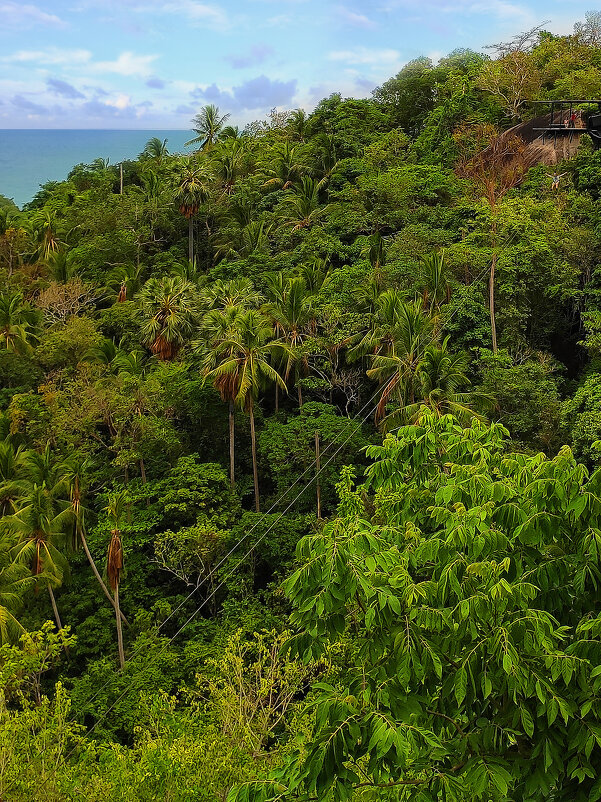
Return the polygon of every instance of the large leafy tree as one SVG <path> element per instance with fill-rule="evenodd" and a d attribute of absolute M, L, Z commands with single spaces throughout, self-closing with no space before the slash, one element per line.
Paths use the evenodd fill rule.
<path fill-rule="evenodd" d="M 484 802 L 505 800 L 579 802 L 601 798 L 597 767 L 601 750 L 601 620 L 599 602 L 601 571 L 601 470 L 590 476 L 565 446 L 554 459 L 507 452 L 506 430 L 498 424 L 462 427 L 450 416 L 438 417 L 425 409 L 419 421 L 367 450 L 373 461 L 365 487 L 354 493 L 349 470 L 342 481 L 339 517 L 300 542 L 297 553 L 299 568 L 284 585 L 293 606 L 292 621 L 298 632 L 288 644 L 293 654 L 317 660 L 335 648 L 344 649 L 344 670 L 317 685 L 315 703 L 307 711 L 307 733 L 273 777 L 232 791 L 229 800 L 347 800 L 355 791 L 415 802 L 434 799 Z M 366 506 L 364 491 L 374 495 Z"/>

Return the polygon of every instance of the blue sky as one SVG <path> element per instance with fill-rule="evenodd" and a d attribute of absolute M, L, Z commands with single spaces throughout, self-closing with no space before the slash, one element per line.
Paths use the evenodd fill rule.
<path fill-rule="evenodd" d="M 232 123 L 264 118 L 271 108 L 311 107 L 321 98 L 339 90 L 344 96 L 367 97 L 373 87 L 397 72 L 408 60 L 424 54 L 436 59 L 458 46 L 479 49 L 549 19 L 548 30 L 567 34 L 592 4 L 576 0 L 339 0 L 115 0 L 0 0 L 0 128 L 188 128 L 190 119 L 201 106 L 211 101 L 232 114 Z"/>

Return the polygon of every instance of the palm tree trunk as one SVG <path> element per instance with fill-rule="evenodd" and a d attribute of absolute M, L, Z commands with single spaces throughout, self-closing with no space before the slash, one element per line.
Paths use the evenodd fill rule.
<path fill-rule="evenodd" d="M 490 272 L 489 287 L 489 295 L 490 317 L 491 327 L 492 345 L 493 353 L 497 354 L 497 338 L 494 299 L 495 274 L 497 258 L 497 253 L 495 248 L 492 259 Z"/>
<path fill-rule="evenodd" d="M 497 354 L 497 338 L 494 297 L 495 279 L 495 274 L 498 256 L 497 245 L 497 227 L 494 215 L 491 226 L 492 232 L 492 240 L 493 250 L 490 273 L 489 284 L 489 301 L 492 343 L 493 353 Z"/>
<path fill-rule="evenodd" d="M 258 514 L 260 510 L 258 476 L 256 449 L 255 425 L 254 418 L 253 401 L 251 396 L 249 409 L 251 438 L 251 446 L 253 466 L 254 493 L 255 495 L 255 509 Z"/>
<path fill-rule="evenodd" d="M 234 404 L 233 400 L 229 400 L 229 448 L 230 470 L 230 483 L 232 490 L 235 486 L 235 475 L 234 471 L 235 461 L 235 442 L 234 438 L 235 430 Z"/>
<path fill-rule="evenodd" d="M 52 588 L 50 584 L 48 584 L 48 590 L 58 631 L 62 630 L 62 624 L 58 608 L 54 594 Z M 63 643 L 66 655 L 69 656 L 69 650 L 66 644 Z"/>
<path fill-rule="evenodd" d="M 277 414 L 279 411 L 279 386 L 277 382 L 275 384 L 275 413 Z"/>
<path fill-rule="evenodd" d="M 191 215 L 188 219 L 188 259 L 191 264 L 194 260 L 194 238 L 193 219 Z"/>
<path fill-rule="evenodd" d="M 95 576 L 104 594 L 110 602 L 114 609 L 115 607 L 115 602 L 107 587 L 99 573 L 88 546 L 87 541 L 83 532 L 79 532 L 79 536 L 87 558 Z M 130 625 L 122 612 L 120 612 L 121 620 L 128 626 Z"/>
<path fill-rule="evenodd" d="M 117 582 L 114 593 L 114 604 L 116 616 L 118 651 L 119 656 L 120 668 L 123 669 L 125 664 L 123 641 L 120 612 L 119 597 L 119 586 Z"/>
<path fill-rule="evenodd" d="M 299 404 L 299 408 L 302 408 L 303 404 L 302 388 L 301 387 L 300 383 L 298 383 L 297 386 L 298 398 Z"/>

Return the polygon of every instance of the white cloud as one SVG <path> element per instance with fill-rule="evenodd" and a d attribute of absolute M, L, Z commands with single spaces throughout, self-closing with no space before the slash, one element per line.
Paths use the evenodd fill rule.
<path fill-rule="evenodd" d="M 338 17 L 348 24 L 357 27 L 368 29 L 372 29 L 376 27 L 376 23 L 368 17 L 366 15 L 352 11 L 344 6 L 338 6 L 337 11 Z"/>
<path fill-rule="evenodd" d="M 146 77 L 152 74 L 152 64 L 159 57 L 156 55 L 138 55 L 127 51 L 120 54 L 116 60 L 110 61 L 96 62 L 90 65 L 95 72 L 106 73 L 115 73 L 123 76 L 142 77 Z"/>
<path fill-rule="evenodd" d="M 106 105 L 112 106 L 120 110 L 123 110 L 129 107 L 131 102 L 131 96 L 124 94 L 118 94 L 116 97 L 107 99 L 108 100 L 104 101 Z"/>
<path fill-rule="evenodd" d="M 349 64 L 359 64 L 377 66 L 387 66 L 399 64 L 400 59 L 400 55 L 399 51 L 392 49 L 371 49 L 363 47 L 356 47 L 358 48 L 330 52 L 328 55 L 328 60 Z"/>
<path fill-rule="evenodd" d="M 11 0 L 0 0 L 0 29 L 28 28 L 37 25 L 57 27 L 66 27 L 66 23 L 56 15 L 48 13 L 34 5 L 15 2 Z"/>
<path fill-rule="evenodd" d="M 185 15 L 193 22 L 200 24 L 205 24 L 210 27 L 218 29 L 225 29 L 230 26 L 227 14 L 220 7 L 203 3 L 196 0 L 177 0 L 177 2 L 168 2 L 161 6 L 160 10 L 169 13 L 177 13 Z"/>
<path fill-rule="evenodd" d="M 90 61 L 92 56 L 90 51 L 81 49 L 71 50 L 61 50 L 57 48 L 50 48 L 45 50 L 21 50 L 0 59 L 2 62 L 21 63 L 35 62 L 38 64 L 50 65 L 69 64 L 83 64 Z"/>

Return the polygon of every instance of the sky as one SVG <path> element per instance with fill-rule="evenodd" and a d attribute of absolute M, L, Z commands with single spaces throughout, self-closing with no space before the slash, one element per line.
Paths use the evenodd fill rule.
<path fill-rule="evenodd" d="M 592 6 L 587 0 L 336 0 L 147 0 L 0 0 L 0 128 L 94 128 L 187 129 L 194 114 L 205 104 L 214 103 L 238 125 L 268 116 L 270 109 L 311 108 L 322 98 L 336 91 L 347 97 L 368 97 L 372 89 L 399 71 L 406 62 L 423 54 L 436 60 L 459 46 L 481 50 L 485 45 L 504 40 L 541 22 L 554 33 L 568 33 Z"/>

